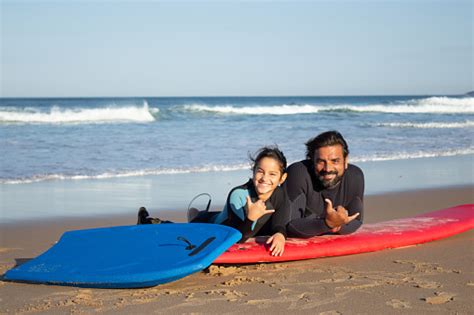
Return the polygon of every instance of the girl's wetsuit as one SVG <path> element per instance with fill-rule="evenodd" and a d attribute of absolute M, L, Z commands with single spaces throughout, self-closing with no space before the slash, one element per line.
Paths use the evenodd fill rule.
<path fill-rule="evenodd" d="M 223 224 L 238 229 L 243 235 L 240 242 L 245 242 L 248 238 L 260 235 L 272 235 L 278 232 L 282 233 L 286 237 L 286 226 L 290 219 L 290 204 L 285 191 L 282 187 L 277 187 L 269 198 L 265 203 L 267 210 L 276 210 L 271 214 L 267 214 L 263 216 L 256 221 L 252 221 L 247 218 L 247 210 L 245 209 L 246 201 L 246 197 L 250 196 L 252 202 L 256 202 L 258 198 L 253 182 L 250 180 L 246 183 L 236 187 L 231 190 L 228 195 L 225 207 L 221 212 L 210 212 L 206 220 L 201 217 L 199 221 L 206 221 L 210 223 Z"/>

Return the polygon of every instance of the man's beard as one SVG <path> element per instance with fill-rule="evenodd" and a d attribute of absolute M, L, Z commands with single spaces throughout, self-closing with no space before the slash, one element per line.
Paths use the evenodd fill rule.
<path fill-rule="evenodd" d="M 342 175 L 338 175 L 337 171 L 332 171 L 328 172 L 322 171 L 318 174 L 318 179 L 321 185 L 325 188 L 331 188 L 337 185 L 341 181 L 343 176 Z M 333 179 L 329 180 L 324 180 L 324 176 L 326 175 L 330 175 L 332 174 L 336 175 Z"/>

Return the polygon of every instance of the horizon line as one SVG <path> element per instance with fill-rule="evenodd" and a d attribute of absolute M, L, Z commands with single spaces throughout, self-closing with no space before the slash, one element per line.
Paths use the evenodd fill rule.
<path fill-rule="evenodd" d="M 132 96 L 0 96 L 0 99 L 53 99 L 68 98 L 73 99 L 96 98 L 258 98 L 281 97 L 362 97 L 366 96 L 375 97 L 387 96 L 385 97 L 394 96 L 434 96 L 432 97 L 441 96 L 463 96 L 472 94 L 474 91 L 470 91 L 463 94 L 445 94 L 441 93 L 419 94 L 351 94 L 329 95 L 331 94 L 323 95 L 220 95 L 205 95 L 183 96 L 177 96 L 173 95 L 167 96 L 140 96 L 136 95 Z"/>

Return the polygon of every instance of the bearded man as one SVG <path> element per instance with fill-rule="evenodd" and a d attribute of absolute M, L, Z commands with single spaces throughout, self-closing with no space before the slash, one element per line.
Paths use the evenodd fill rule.
<path fill-rule="evenodd" d="M 288 169 L 288 175 L 284 186 L 291 202 L 291 219 L 287 227 L 288 236 L 305 238 L 329 233 L 346 234 L 354 232 L 362 225 L 363 213 L 364 177 L 362 170 L 358 167 L 348 163 L 349 150 L 346 142 L 340 133 L 336 131 L 327 131 L 306 142 L 307 151 L 305 160 L 292 164 Z"/>

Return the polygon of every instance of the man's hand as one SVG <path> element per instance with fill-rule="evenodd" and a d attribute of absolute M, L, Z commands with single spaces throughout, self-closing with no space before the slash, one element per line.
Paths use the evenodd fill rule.
<path fill-rule="evenodd" d="M 325 199 L 326 205 L 326 224 L 331 228 L 333 232 L 339 231 L 342 226 L 350 222 L 358 217 L 361 213 L 357 213 L 351 216 L 348 215 L 348 211 L 343 207 L 338 205 L 336 209 L 333 208 L 332 200 Z"/>
<path fill-rule="evenodd" d="M 275 210 L 266 210 L 266 206 L 264 201 L 260 200 L 258 200 L 254 203 L 252 203 L 250 196 L 247 196 L 246 199 L 247 202 L 245 206 L 247 211 L 247 218 L 251 221 L 256 221 L 261 217 L 264 215 L 275 212 Z"/>
<path fill-rule="evenodd" d="M 270 244 L 271 243 L 270 249 L 272 257 L 273 256 L 282 256 L 284 251 L 285 242 L 285 238 L 283 234 L 278 232 L 279 233 L 276 233 L 267 240 L 266 244 Z"/>

